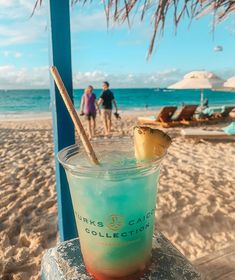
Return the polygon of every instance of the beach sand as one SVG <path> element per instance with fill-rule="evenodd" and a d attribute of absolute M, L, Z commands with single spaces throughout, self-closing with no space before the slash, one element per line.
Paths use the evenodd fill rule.
<path fill-rule="evenodd" d="M 0 125 L 0 195 L 1 199 L 0 208 L 0 279 L 5 280 L 9 279 L 22 280 L 28 279 L 33 280 L 40 279 L 40 264 L 42 255 L 45 250 L 56 245 L 58 241 L 57 216 L 52 131 L 51 120 L 46 118 L 33 120 L 5 120 Z M 235 144 L 230 142 L 201 142 L 197 143 L 192 140 L 186 140 L 179 136 L 179 128 L 167 130 L 173 137 L 173 143 L 163 163 L 158 194 L 158 199 L 156 215 L 156 228 L 164 233 L 186 257 L 192 261 L 227 246 L 235 241 L 235 207 L 234 203 L 235 191 L 234 183 L 235 179 Z M 145 115 L 147 112 L 123 113 L 121 121 L 115 121 L 113 136 L 120 136 L 131 135 L 131 127 L 136 124 L 137 115 Z M 98 136 L 103 135 L 100 119 L 97 126 Z"/>

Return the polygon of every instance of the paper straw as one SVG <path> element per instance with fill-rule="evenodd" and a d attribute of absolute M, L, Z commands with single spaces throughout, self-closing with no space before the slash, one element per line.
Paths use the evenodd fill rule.
<path fill-rule="evenodd" d="M 56 67 L 54 66 L 53 66 L 49 68 L 60 93 L 73 122 L 76 129 L 80 137 L 86 151 L 89 157 L 92 162 L 98 165 L 100 163 L 99 162 L 94 151 L 92 146 L 87 136 L 83 126 L 80 120 L 66 89 L 58 71 Z"/>

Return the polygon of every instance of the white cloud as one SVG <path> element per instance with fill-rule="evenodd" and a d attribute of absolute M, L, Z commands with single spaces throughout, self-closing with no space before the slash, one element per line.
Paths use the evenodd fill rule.
<path fill-rule="evenodd" d="M 71 13 L 71 28 L 72 32 L 76 32 L 92 30 L 107 30 L 107 27 L 105 14 L 103 10 L 100 10 L 102 11 L 91 13 L 92 14 L 78 13 Z"/>
<path fill-rule="evenodd" d="M 0 84 L 2 89 L 22 89 L 29 88 L 27 89 L 38 88 L 48 88 L 49 86 L 49 72 L 48 67 L 40 67 L 31 69 L 25 68 L 18 68 L 12 65 L 3 65 L 5 66 L 0 66 Z"/>
<path fill-rule="evenodd" d="M 36 0 L 0 0 L 0 19 L 1 23 L 0 30 L 0 47 L 10 46 L 15 45 L 28 43 L 37 41 L 41 39 L 47 40 L 47 32 L 45 31 L 47 26 L 47 9 L 44 0 L 42 6 L 36 9 L 34 16 L 30 17 L 32 13 Z M 102 5 L 98 6 L 98 9 L 91 9 L 91 5 L 88 4 L 83 7 L 77 5 L 75 9 L 72 9 L 70 14 L 71 20 L 71 27 L 72 33 L 75 33 L 83 31 L 107 31 L 107 25 L 106 16 Z M 117 27 L 118 29 L 127 28 L 126 24 L 122 25 L 114 24 L 110 21 L 109 31 Z M 120 44 L 124 46 L 128 42 L 120 42 Z M 131 44 L 139 44 L 142 42 L 136 41 Z"/>
<path fill-rule="evenodd" d="M 74 75 L 74 79 L 73 80 L 75 89 L 76 88 L 83 88 L 90 84 L 94 85 L 96 87 L 100 87 L 101 83 L 105 80 L 108 79 L 109 75 L 108 74 L 101 71 L 93 71 L 89 72 L 79 72 Z"/>
<path fill-rule="evenodd" d="M 15 45 L 28 43 L 37 41 L 41 39 L 47 40 L 47 34 L 46 30 L 47 24 L 47 10 L 45 5 L 37 9 L 32 17 L 30 17 L 32 13 L 35 1 L 21 0 L 0 0 L 0 19 L 1 23 L 0 30 L 0 47 L 10 46 Z M 89 12 L 88 5 L 86 5 L 86 10 L 85 8 L 73 10 L 71 12 L 71 28 L 72 32 L 77 32 L 93 30 L 107 30 L 105 13 L 103 9 L 101 8 L 95 11 Z"/>
<path fill-rule="evenodd" d="M 2 53 L 4 57 L 9 57 L 10 53 L 10 51 L 3 51 Z"/>
<path fill-rule="evenodd" d="M 39 39 L 47 36 L 45 29 L 46 23 L 40 20 L 36 22 L 35 21 L 29 22 L 32 20 L 29 20 L 25 22 L 15 22 L 11 24 L 7 24 L 0 26 L 0 47 L 12 46 L 13 45 L 24 44 L 32 42 L 39 40 Z"/>
<path fill-rule="evenodd" d="M 16 52 L 10 51 L 4 50 L 6 51 L 2 51 L 2 55 L 5 57 L 11 57 L 18 58 L 22 57 L 22 53 L 20 52 Z"/>
<path fill-rule="evenodd" d="M 107 28 L 107 23 L 106 16 L 104 8 L 102 1 L 94 1 L 91 3 L 88 2 L 86 5 L 80 4 L 75 5 L 71 10 L 70 16 L 71 18 L 71 30 L 74 32 L 87 31 L 91 30 L 94 31 L 106 31 L 109 29 L 122 28 L 128 25 L 118 24 L 119 23 L 113 21 L 112 16 L 110 16 L 109 23 L 109 28 Z"/>
<path fill-rule="evenodd" d="M 32 1 L 26 0 L 0 0 L 0 8 L 1 6 L 0 14 L 0 18 L 1 20 L 5 20 L 28 19 L 32 13 L 36 0 L 30 0 Z M 46 11 L 45 6 L 43 0 L 41 8 L 39 9 L 35 12 L 35 16 L 38 16 L 45 15 Z"/>
<path fill-rule="evenodd" d="M 147 88 L 156 87 L 165 87 L 181 79 L 186 72 L 178 69 L 166 69 L 164 70 L 149 74 L 145 73 L 129 73 L 117 74 L 107 73 L 99 70 L 83 72 L 75 72 L 73 79 L 74 88 L 84 88 L 90 84 L 97 88 L 101 88 L 102 82 L 106 80 L 109 81 L 112 88 L 129 88 L 136 87 L 134 88 L 143 87 Z M 39 67 L 30 69 L 28 68 L 18 68 L 12 65 L 0 66 L 0 83 L 1 89 L 22 89 L 45 88 L 49 88 L 49 71 L 48 66 Z M 225 79 L 235 75 L 235 70 L 227 69 L 226 69 L 215 72 Z"/>
<path fill-rule="evenodd" d="M 74 75 L 74 88 L 84 88 L 91 83 L 94 87 L 100 88 L 103 81 L 108 80 L 113 88 L 117 88 L 140 87 L 165 87 L 177 80 L 178 80 L 183 76 L 182 72 L 176 69 L 169 69 L 150 74 L 146 73 L 132 73 L 114 74 L 108 73 L 101 71 L 95 70 L 97 71 L 85 72 L 79 72 Z"/>
<path fill-rule="evenodd" d="M 46 16 L 46 10 L 44 6 L 35 12 L 34 17 L 29 17 L 32 13 L 35 1 L 21 0 L 0 0 L 0 19 L 1 23 L 0 30 L 0 47 L 10 46 L 15 45 L 28 43 L 36 41 L 42 38 L 47 36 L 45 30 L 47 17 Z"/>
<path fill-rule="evenodd" d="M 91 83 L 95 87 L 100 88 L 103 81 L 108 80 L 113 88 L 138 87 L 157 87 L 166 86 L 167 81 L 177 74 L 177 70 L 167 71 L 159 72 L 151 75 L 139 73 L 139 74 L 132 73 L 126 74 L 112 74 L 97 70 L 93 71 L 85 72 L 80 72 L 74 73 L 73 81 L 74 83 L 74 88 L 84 88 Z M 0 82 L 1 88 L 6 89 L 41 88 L 49 88 L 49 71 L 47 66 L 30 69 L 28 68 L 18 68 L 12 65 L 6 65 L 0 67 Z"/>
<path fill-rule="evenodd" d="M 15 1 L 1 0 L 0 1 L 0 6 L 3 8 L 7 7 L 11 7 L 13 2 Z"/>
<path fill-rule="evenodd" d="M 20 52 L 15 52 L 14 55 L 15 58 L 19 58 L 22 57 L 22 53 Z"/>

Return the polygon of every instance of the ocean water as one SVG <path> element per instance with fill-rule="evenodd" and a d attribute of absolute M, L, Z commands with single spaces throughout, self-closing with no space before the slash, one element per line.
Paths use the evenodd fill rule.
<path fill-rule="evenodd" d="M 171 90 L 165 89 L 143 88 L 130 89 L 112 89 L 118 104 L 119 110 L 139 110 L 148 107 L 148 109 L 156 109 L 162 106 L 171 105 L 179 106 L 183 104 L 200 104 L 200 90 Z M 42 113 L 50 112 L 51 108 L 50 103 L 50 94 L 49 90 L 0 90 L 0 115 L 3 116 Z M 203 95 L 209 99 L 209 105 L 235 105 L 235 92 L 225 92 L 205 90 Z M 74 103 L 76 108 L 79 108 L 81 97 L 83 93 L 83 89 L 76 89 L 74 92 Z M 102 91 L 99 88 L 94 91 L 98 99 Z"/>

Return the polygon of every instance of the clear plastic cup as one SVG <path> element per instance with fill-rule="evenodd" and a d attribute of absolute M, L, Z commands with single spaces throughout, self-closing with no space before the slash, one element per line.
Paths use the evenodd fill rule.
<path fill-rule="evenodd" d="M 76 145 L 70 146 L 60 151 L 58 157 L 65 169 L 69 184 L 78 232 L 80 240 L 82 254 L 86 268 L 90 275 L 95 279 L 103 280 L 120 279 L 134 279 L 141 275 L 148 265 L 151 258 L 152 239 L 154 228 L 157 188 L 160 170 L 160 164 L 163 157 L 147 162 L 137 162 L 134 157 L 133 144 L 131 139 L 126 140 L 106 140 L 93 143 L 94 149 L 101 164 L 97 165 L 90 163 L 83 148 Z"/>

